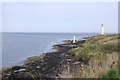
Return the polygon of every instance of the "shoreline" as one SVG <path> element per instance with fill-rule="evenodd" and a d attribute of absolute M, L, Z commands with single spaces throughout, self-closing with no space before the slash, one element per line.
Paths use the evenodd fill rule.
<path fill-rule="evenodd" d="M 5 38 L 6 39 L 3 44 L 7 47 L 3 48 L 3 53 L 5 53 L 5 55 L 3 55 L 3 65 L 1 66 L 6 67 L 8 67 L 14 65 L 16 65 L 17 62 L 18 64 L 20 60 L 23 60 L 27 58 L 28 57 L 32 56 L 36 56 L 44 52 L 50 52 L 48 51 L 52 50 L 52 45 L 62 43 L 64 39 L 65 40 L 68 39 L 72 39 L 72 34 L 64 34 L 66 35 L 60 34 L 60 38 L 59 39 L 59 35 L 57 40 L 55 36 L 56 36 L 59 34 L 51 34 L 48 36 L 48 34 L 44 37 L 42 38 L 44 39 L 41 39 L 42 37 L 39 37 L 39 35 L 25 35 L 23 36 L 23 34 L 19 34 L 18 36 L 18 34 L 12 35 L 6 34 L 8 35 L 3 35 L 3 37 L 6 36 Z M 75 34 L 77 39 L 80 39 L 81 34 Z M 11 38 L 14 38 L 14 37 L 16 38 L 12 40 L 14 41 L 11 41 Z M 9 41 L 12 44 L 8 45 Z M 49 37 L 50 36 L 51 36 L 50 40 L 46 40 L 49 39 L 49 38 Z M 29 39 L 30 37 L 30 40 L 27 41 L 27 39 Z M 6 37 L 8 37 L 8 41 L 6 38 Z M 32 40 L 32 37 L 36 37 L 34 38 Z M 84 34 L 82 35 L 86 35 L 88 34 Z M 92 35 L 94 34 L 90 34 L 90 36 Z M 10 35 L 11 37 L 10 39 L 9 37 Z M 21 40 L 20 42 L 19 44 L 19 40 Z M 32 44 L 28 43 L 31 42 Z M 40 38 L 35 38 L 38 37 Z M 12 47 L 9 46 L 11 45 Z M 43 36 L 45 35 L 41 34 L 43 35 Z M 46 37 L 47 37 L 48 37 L 47 39 Z M 31 45 L 33 44 L 33 46 Z M 50 49 L 49 47 L 50 45 Z M 22 39 L 23 38 L 23 41 Z M 15 43 L 17 44 L 14 44 Z M 24 45 L 25 44 L 27 45 Z M 17 57 L 19 58 L 16 58 Z"/>
<path fill-rule="evenodd" d="M 81 76 L 79 77 L 84 78 L 86 75 L 89 79 L 92 76 L 96 78 L 101 75 L 106 73 L 105 72 L 109 69 L 111 69 L 111 64 L 115 69 L 117 66 L 117 58 L 118 54 L 117 52 L 114 52 L 110 54 L 100 53 L 96 54 L 96 52 L 92 51 L 94 50 L 95 45 L 91 45 L 96 43 L 93 42 L 98 40 L 103 41 L 105 40 L 105 44 L 107 39 L 108 43 L 109 43 L 109 39 L 110 40 L 116 41 L 117 37 L 118 39 L 120 38 L 116 35 L 95 35 L 91 37 L 85 37 L 81 40 L 76 40 L 76 43 L 73 43 L 73 40 L 66 40 L 62 41 L 65 43 L 61 44 L 56 44 L 51 47 L 57 51 L 48 52 L 46 53 L 42 53 L 42 54 L 38 56 L 34 56 L 28 57 L 23 65 L 19 66 L 15 66 L 8 68 L 4 69 L 3 72 L 3 80 L 5 80 L 11 78 L 26 78 L 24 79 L 30 78 L 34 79 L 35 78 L 45 79 L 46 78 L 75 78 Z M 77 51 L 77 52 L 82 50 L 83 51 L 86 53 L 87 49 L 88 51 L 87 53 L 88 55 L 84 55 L 80 58 L 76 58 L 76 49 Z M 98 73 L 95 77 L 95 75 L 96 74 L 92 75 L 94 70 L 98 71 Z M 104 72 L 99 72 L 99 70 L 96 70 L 100 68 L 101 70 L 101 65 L 103 70 L 104 68 Z M 106 59 L 108 59 L 107 62 L 108 64 L 104 64 L 106 61 Z M 94 53 L 94 54 L 88 54 L 92 52 L 91 51 L 95 52 Z M 100 49 L 104 49 L 101 47 L 101 42 L 100 45 L 98 45 L 102 48 Z M 91 59 L 89 59 L 90 57 L 90 55 L 92 55 Z M 106 69 L 106 66 L 108 66 L 108 69 Z M 116 47 L 116 45 L 114 46 L 113 44 L 113 47 Z M 92 72 L 88 72 L 88 70 L 90 71 Z M 103 64 L 102 64 L 101 62 L 103 62 Z M 103 44 L 102 46 L 104 47 Z M 109 46 L 108 44 L 107 46 Z M 116 49 L 114 50 L 116 51 Z M 103 40 L 102 39 L 103 37 Z M 113 40 L 114 39 L 116 40 Z M 94 55 L 95 53 L 95 56 Z"/>
<path fill-rule="evenodd" d="M 4 43 L 2 43 L 6 46 L 3 49 L 3 54 L 4 52 L 3 58 L 3 62 L 2 67 L 8 67 L 14 65 L 16 65 L 17 62 L 18 64 L 20 60 L 23 60 L 27 58 L 28 57 L 32 56 L 36 56 L 42 53 L 47 51 L 48 52 L 49 52 L 51 48 L 52 51 L 52 45 L 57 44 L 61 42 L 62 44 L 63 40 L 71 39 L 70 40 L 74 39 L 73 38 L 73 35 L 76 35 L 76 39 L 80 39 L 84 36 L 91 36 L 95 34 L 94 32 L 94 34 L 90 33 L 91 34 L 82 33 L 84 34 L 73 33 L 69 34 L 69 33 L 64 34 L 58 33 L 60 34 L 60 38 L 58 35 L 59 34 L 49 34 L 49 35 L 46 33 L 44 33 L 48 35 L 45 35 L 45 36 L 42 34 L 44 37 L 42 38 L 41 36 L 34 34 L 36 35 L 30 35 L 32 34 L 28 35 L 26 34 L 24 35 L 20 33 L 21 34 L 14 34 L 16 35 L 10 34 L 3 34 L 4 39 Z M 30 40 L 27 41 L 27 39 L 29 39 L 30 37 Z M 49 36 L 52 36 L 50 38 L 49 40 Z M 57 38 L 55 37 L 56 35 L 57 37 Z M 10 39 L 14 38 L 13 39 L 13 40 Z M 10 43 L 10 45 L 7 44 Z M 50 45 L 50 49 L 49 47 Z M 10 36 L 12 37 L 9 37 Z M 27 45 L 24 45 L 25 44 Z M 11 46 L 13 47 L 10 47 Z"/>
<path fill-rule="evenodd" d="M 0 67 L 0 69 L 4 68 L 8 68 L 16 66 L 20 66 L 24 64 L 27 60 L 27 58 L 29 58 L 42 55 L 44 53 L 53 53 L 57 51 L 59 51 L 53 47 L 55 46 L 65 44 L 65 41 L 71 41 L 69 40 L 60 40 L 62 41 L 55 42 L 53 43 L 52 41 L 52 45 L 50 42 L 49 46 L 50 44 L 49 49 L 50 50 L 45 50 L 41 53 L 36 55 L 32 55 L 27 57 L 22 58 L 24 59 L 19 60 L 14 63 L 10 65 Z"/>
<path fill-rule="evenodd" d="M 2 68 L 6 68 L 16 66 L 20 66 L 21 64 L 25 64 L 24 63 L 27 59 L 27 58 L 41 55 L 43 53 L 47 53 L 55 51 L 55 49 L 54 51 L 52 46 L 54 45 L 63 43 L 62 39 L 61 41 L 58 41 L 52 42 L 49 44 L 48 45 L 44 50 L 42 50 L 44 51 L 39 54 L 34 55 L 30 55 L 26 57 L 24 57 L 21 59 L 12 64 L 0 67 L 2 70 Z M 48 48 L 49 48 L 49 49 L 48 50 Z"/>
<path fill-rule="evenodd" d="M 39 65 L 43 65 L 45 63 L 43 62 L 42 64 L 41 60 L 42 58 L 47 59 L 48 59 L 47 55 L 48 56 L 55 58 L 55 59 L 52 60 L 56 60 L 56 59 L 61 57 L 58 57 L 62 55 L 60 54 L 65 55 L 69 55 L 69 53 L 66 53 L 71 49 L 79 47 L 75 44 L 71 42 L 73 42 L 73 40 L 63 40 L 63 44 L 58 43 L 60 44 L 56 44 L 52 45 L 52 51 L 50 52 L 41 53 L 40 55 L 28 57 L 28 58 L 23 61 L 25 62 L 21 64 L 23 65 L 18 64 L 20 65 L 15 65 L 3 68 L 1 68 L 6 70 L 4 71 L 11 69 L 9 70 L 13 70 L 13 72 L 18 71 L 19 72 L 19 70 L 21 70 L 25 71 L 24 70 L 26 71 L 26 68 L 31 66 L 30 65 L 30 64 L 35 62 L 38 61 L 39 63 L 39 60 L 41 64 Z M 39 66 L 33 66 L 35 69 L 35 67 L 39 69 Z M 46 77 L 48 76 L 44 75 L 44 72 L 43 75 L 40 77 L 44 77 L 42 76 Z M 54 74 L 53 76 L 55 77 L 57 75 Z M 50 60 L 50 63 L 46 63 L 49 64 L 52 62 Z M 17 71 L 17 68 L 20 69 L 18 70 Z M 9 75 L 11 74 L 6 74 Z M 80 41 L 79 39 L 78 41 Z M 20 71 L 21 73 L 22 71 Z M 77 43 L 77 40 L 76 41 Z M 56 65 L 56 62 L 55 63 Z"/>

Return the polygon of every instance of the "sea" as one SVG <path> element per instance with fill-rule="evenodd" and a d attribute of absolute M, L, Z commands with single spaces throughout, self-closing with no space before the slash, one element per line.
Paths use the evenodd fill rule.
<path fill-rule="evenodd" d="M 1 52 L 2 56 L 2 68 L 4 67 L 8 67 L 21 64 L 29 57 L 33 56 L 37 56 L 43 53 L 49 52 L 53 51 L 52 46 L 52 45 L 57 44 L 62 44 L 64 40 L 73 40 L 73 36 L 77 37 L 76 38 L 76 40 L 80 40 L 84 37 L 90 37 L 97 34 L 98 33 L 2 33 L 2 37 L 0 37 L 0 39 L 2 43 L 1 49 L 3 50 Z"/>

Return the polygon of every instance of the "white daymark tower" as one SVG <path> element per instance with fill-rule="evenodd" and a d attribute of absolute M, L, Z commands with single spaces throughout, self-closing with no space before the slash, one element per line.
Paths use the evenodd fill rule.
<path fill-rule="evenodd" d="M 74 35 L 73 43 L 75 43 L 75 37 Z"/>
<path fill-rule="evenodd" d="M 102 23 L 101 26 L 102 30 L 101 28 L 101 33 L 103 36 L 104 32 L 104 27 Z"/>

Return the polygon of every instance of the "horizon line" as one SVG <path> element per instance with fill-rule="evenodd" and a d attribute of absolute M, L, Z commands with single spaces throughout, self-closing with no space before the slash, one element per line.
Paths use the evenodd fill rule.
<path fill-rule="evenodd" d="M 100 32 L 0 32 L 1 33 L 75 33 L 73 34 L 78 33 L 93 33 L 100 34 Z M 110 34 L 112 33 L 115 34 L 113 33 L 118 34 L 118 32 L 117 32 L 107 32 L 104 34 Z"/>

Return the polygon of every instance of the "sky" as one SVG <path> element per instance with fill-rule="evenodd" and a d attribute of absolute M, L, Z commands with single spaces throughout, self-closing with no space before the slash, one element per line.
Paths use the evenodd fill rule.
<path fill-rule="evenodd" d="M 18 2 L 20 3 L 14 2 L 6 2 L 8 3 L 3 3 L 1 7 L 0 6 L 0 11 L 2 8 L 2 12 L 0 12 L 0 15 L 2 15 L 2 24 L 2 32 L 53 32 L 70 33 L 87 33 L 100 33 L 101 31 L 101 24 L 104 24 L 105 32 L 108 33 L 117 33 L 118 31 L 118 3 L 116 2 Z"/>

